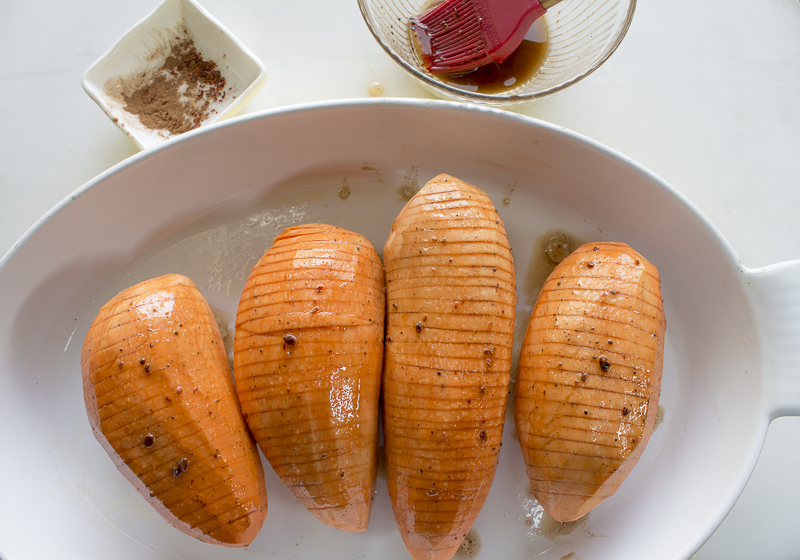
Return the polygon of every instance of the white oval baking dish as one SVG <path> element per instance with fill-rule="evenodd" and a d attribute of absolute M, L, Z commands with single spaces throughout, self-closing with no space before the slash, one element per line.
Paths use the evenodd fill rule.
<path fill-rule="evenodd" d="M 83 404 L 78 354 L 89 322 L 108 297 L 139 280 L 172 271 L 187 274 L 197 283 L 228 327 L 250 267 L 284 226 L 305 221 L 324 221 L 363 233 L 380 249 L 408 193 L 442 171 L 482 187 L 492 197 L 508 229 L 516 260 L 519 296 L 518 321 L 526 321 L 541 274 L 537 242 L 555 228 L 582 240 L 625 240 L 659 267 L 668 323 L 661 410 L 663 418 L 638 465 L 617 493 L 575 525 L 556 527 L 547 523 L 531 497 L 512 421 L 507 421 L 498 472 L 487 502 L 473 527 L 479 558 L 688 559 L 722 521 L 748 480 L 772 417 L 800 413 L 800 261 L 747 269 L 711 223 L 677 191 L 627 157 L 565 129 L 512 113 L 440 101 L 387 99 L 344 101 L 298 106 L 242 117 L 208 130 L 191 132 L 164 146 L 130 158 L 83 186 L 39 221 L 0 262 L 0 421 L 4 427 L 0 472 L 0 556 L 12 560 L 58 557 L 67 551 L 82 558 L 235 558 L 244 553 L 197 542 L 168 526 L 118 473 L 91 433 Z M 270 502 L 266 525 L 245 554 L 256 558 L 403 559 L 408 557 L 392 519 L 384 481 L 379 478 L 371 525 L 366 534 L 347 534 L 321 525 L 294 499 L 265 462 Z"/>

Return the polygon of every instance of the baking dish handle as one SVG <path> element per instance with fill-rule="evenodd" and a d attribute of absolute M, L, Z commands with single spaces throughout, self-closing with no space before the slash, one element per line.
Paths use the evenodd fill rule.
<path fill-rule="evenodd" d="M 757 307 L 756 320 L 762 336 L 765 364 L 765 374 L 768 381 L 767 390 L 767 411 L 770 420 L 780 416 L 800 416 L 800 259 L 776 264 L 762 269 L 750 269 L 751 277 L 750 283 Z"/>

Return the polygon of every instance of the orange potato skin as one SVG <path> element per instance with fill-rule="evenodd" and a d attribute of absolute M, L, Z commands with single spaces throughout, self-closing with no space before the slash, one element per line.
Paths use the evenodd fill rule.
<path fill-rule="evenodd" d="M 500 450 L 510 376 L 510 365 L 516 302 L 514 265 L 506 233 L 497 211 L 484 192 L 448 175 L 437 176 L 410 200 L 395 222 L 384 249 L 387 290 L 387 321 L 383 391 L 383 420 L 388 489 L 397 526 L 411 556 L 417 560 L 446 560 L 454 555 L 479 513 L 493 481 Z"/>
<path fill-rule="evenodd" d="M 243 411 L 258 443 L 278 475 L 312 514 L 329 526 L 352 532 L 364 532 L 368 526 L 377 475 L 379 393 L 383 352 L 384 309 L 383 269 L 372 244 L 364 237 L 344 229 L 322 224 L 310 224 L 289 228 L 280 234 L 252 271 L 242 294 L 237 314 L 234 350 L 235 377 Z"/>
<path fill-rule="evenodd" d="M 86 410 L 95 436 L 111 457 L 119 470 L 166 520 L 181 531 L 205 542 L 231 547 L 248 546 L 262 527 L 267 511 L 267 498 L 263 470 L 256 445 L 246 426 L 236 396 L 219 328 L 208 304 L 189 278 L 171 273 L 127 288 L 103 306 L 89 329 L 82 348 L 81 363 Z"/>
<path fill-rule="evenodd" d="M 660 392 L 666 324 L 657 268 L 625 243 L 585 243 L 556 267 L 542 288 L 528 325 L 522 347 L 515 397 L 515 420 L 532 490 L 547 513 L 556 521 L 565 522 L 579 519 L 614 493 L 631 471 L 642 454 L 654 428 Z"/>

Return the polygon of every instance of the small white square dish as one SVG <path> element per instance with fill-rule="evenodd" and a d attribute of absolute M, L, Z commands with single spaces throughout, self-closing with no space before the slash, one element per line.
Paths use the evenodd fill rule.
<path fill-rule="evenodd" d="M 194 0 L 164 0 L 156 9 L 134 26 L 85 71 L 82 80 L 83 88 L 125 134 L 141 149 L 151 148 L 182 133 L 238 114 L 246 103 L 260 90 L 266 79 L 266 68 L 251 52 L 217 20 Z"/>

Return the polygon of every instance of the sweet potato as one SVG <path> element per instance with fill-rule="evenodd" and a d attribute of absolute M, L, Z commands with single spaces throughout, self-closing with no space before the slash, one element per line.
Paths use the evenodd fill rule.
<path fill-rule="evenodd" d="M 259 445 L 277 473 L 308 510 L 327 525 L 355 533 L 367 530 L 377 475 L 378 416 L 384 321 L 383 270 L 378 256 L 368 239 L 344 229 L 320 223 L 289 228 L 279 235 L 249 275 L 237 312 L 234 351 L 234 368 L 238 394 L 248 423 Z"/>
<path fill-rule="evenodd" d="M 660 391 L 666 323 L 657 268 L 625 243 L 589 243 L 580 247 L 557 266 L 542 288 L 528 325 L 522 348 L 515 398 L 515 420 L 533 492 L 547 513 L 556 521 L 565 522 L 580 518 L 614 493 L 629 474 L 642 454 L 654 428 Z"/>
<path fill-rule="evenodd" d="M 95 435 L 119 469 L 164 518 L 181 531 L 205 542 L 234 547 L 251 543 L 264 522 L 267 510 L 267 497 L 263 471 L 256 445 L 246 426 L 237 399 L 220 332 L 210 307 L 190 279 L 174 273 L 133 285 L 110 300 L 101 309 L 87 333 L 82 350 L 81 363 L 86 410 Z"/>
<path fill-rule="evenodd" d="M 383 416 L 388 488 L 397 525 L 410 554 L 417 560 L 444 560 L 453 556 L 472 525 L 485 500 L 494 477 L 500 449 L 508 391 L 516 302 L 514 265 L 506 232 L 495 207 L 483 191 L 447 175 L 438 175 L 408 202 L 394 224 L 384 250 L 387 291 L 387 322 L 383 392 Z"/>

